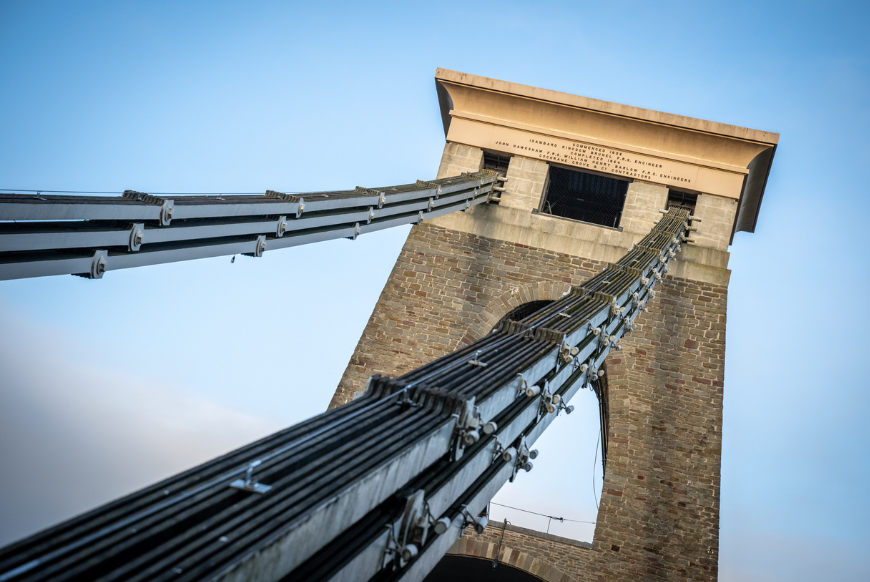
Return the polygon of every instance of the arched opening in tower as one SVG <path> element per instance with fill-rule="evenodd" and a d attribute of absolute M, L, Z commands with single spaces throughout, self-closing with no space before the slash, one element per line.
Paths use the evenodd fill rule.
<path fill-rule="evenodd" d="M 608 405 L 607 372 L 605 363 L 603 377 L 578 391 L 570 403 L 576 407 L 570 417 L 562 413 L 533 446 L 540 452 L 530 473 L 519 473 L 513 483 L 506 484 L 495 497 L 489 507 L 490 524 L 502 524 L 506 518 L 510 524 L 583 542 L 592 542 L 603 483 L 603 473 L 606 465 Z M 503 316 L 496 326 L 506 321 L 534 320 L 533 314 L 551 304 L 553 300 L 536 300 L 519 305 Z"/>
<path fill-rule="evenodd" d="M 521 321 L 530 315 L 545 307 L 553 302 L 552 300 L 537 300 L 525 303 L 513 309 L 502 317 L 501 321 Z"/>
<path fill-rule="evenodd" d="M 514 567 L 500 562 L 494 568 L 492 560 L 474 557 L 458 556 L 445 556 L 424 580 L 424 582 L 485 582 L 489 581 L 498 582 L 539 582 L 540 578 Z"/>

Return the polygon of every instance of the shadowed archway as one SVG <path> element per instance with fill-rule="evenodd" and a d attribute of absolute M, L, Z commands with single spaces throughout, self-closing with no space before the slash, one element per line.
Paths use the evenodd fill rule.
<path fill-rule="evenodd" d="M 538 303 L 541 307 L 546 302 L 557 300 L 571 290 L 571 285 L 561 282 L 542 281 L 542 282 L 513 287 L 509 292 L 494 298 L 485 306 L 484 310 L 468 328 L 463 336 L 454 347 L 454 349 L 467 345 L 481 338 L 492 330 L 495 325 L 504 317 L 523 305 Z"/>
<path fill-rule="evenodd" d="M 541 578 L 507 564 L 499 563 L 497 567 L 493 568 L 493 561 L 477 557 L 450 555 L 443 558 L 423 582 L 540 582 Z"/>

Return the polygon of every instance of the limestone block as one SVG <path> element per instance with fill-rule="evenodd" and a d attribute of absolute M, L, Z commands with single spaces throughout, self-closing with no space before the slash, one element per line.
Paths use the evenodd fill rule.
<path fill-rule="evenodd" d="M 500 206 L 528 211 L 538 208 L 547 178 L 549 166 L 546 162 L 514 155 L 511 159 L 507 174 L 506 191 L 501 194 Z"/>
<path fill-rule="evenodd" d="M 706 194 L 699 194 L 694 215 L 702 221 L 693 225 L 699 228 L 697 232 L 692 233 L 692 238 L 696 241 L 694 245 L 701 247 L 708 247 L 724 251 L 728 248 L 737 207 L 737 200 Z"/>
<path fill-rule="evenodd" d="M 483 165 L 483 152 L 481 149 L 460 144 L 448 142 L 445 146 L 436 179 L 458 176 L 465 172 L 474 172 L 479 170 Z"/>
<path fill-rule="evenodd" d="M 640 181 L 635 181 L 629 184 L 620 224 L 624 230 L 645 235 L 651 230 L 661 217 L 660 210 L 666 207 L 668 191 L 667 187 Z"/>

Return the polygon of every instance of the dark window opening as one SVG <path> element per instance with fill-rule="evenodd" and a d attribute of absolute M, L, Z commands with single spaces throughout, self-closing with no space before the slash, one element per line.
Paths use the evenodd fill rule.
<path fill-rule="evenodd" d="M 510 161 L 510 156 L 503 156 L 484 151 L 484 162 L 483 169 L 487 169 L 497 171 L 502 175 L 506 175 Z"/>
<path fill-rule="evenodd" d="M 549 170 L 548 186 L 539 212 L 614 228 L 618 227 L 625 200 L 629 182 L 613 178 L 551 166 Z"/>
<path fill-rule="evenodd" d="M 672 207 L 687 209 L 690 214 L 694 214 L 697 200 L 697 195 L 673 190 L 669 190 L 666 210 Z"/>

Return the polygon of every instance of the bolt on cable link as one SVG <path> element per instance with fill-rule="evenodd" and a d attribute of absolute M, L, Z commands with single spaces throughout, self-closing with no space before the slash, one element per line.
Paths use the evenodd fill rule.
<path fill-rule="evenodd" d="M 681 244 L 688 216 L 685 209 L 673 209 L 626 255 L 562 297 L 518 322 L 502 321 L 492 333 L 455 352 L 398 377 L 372 376 L 362 394 L 352 402 L 0 550 L 0 582 L 101 579 L 110 580 L 226 580 L 245 563 L 251 568 L 282 547 L 280 567 L 269 579 L 422 580 L 458 537 L 467 522 L 478 518 L 498 489 L 533 467 L 535 441 L 561 412 L 571 413 L 570 401 L 580 388 L 600 382 L 606 357 L 635 324 Z M 440 201 L 451 196 L 442 187 Z"/>

